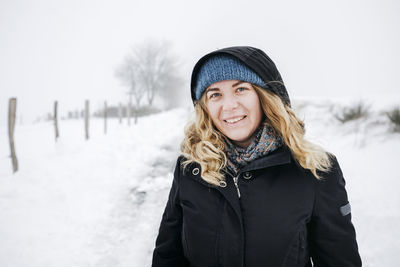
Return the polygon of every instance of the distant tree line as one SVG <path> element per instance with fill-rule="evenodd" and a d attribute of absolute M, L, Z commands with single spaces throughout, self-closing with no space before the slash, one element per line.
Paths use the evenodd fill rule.
<path fill-rule="evenodd" d="M 145 106 L 141 106 L 137 111 L 137 116 L 140 117 L 160 112 L 161 109 L 147 105 Z M 72 111 L 68 111 L 66 116 L 62 116 L 61 119 L 77 119 L 84 118 L 85 113 L 84 109 L 78 110 L 79 109 Z M 111 118 L 115 118 L 119 117 L 119 106 L 107 106 L 107 116 Z M 45 115 L 37 118 L 36 121 L 42 121 L 40 120 L 48 121 L 52 121 L 55 115 L 49 112 Z M 104 108 L 95 110 L 92 114 L 92 116 L 97 117 L 103 117 L 104 113 Z M 128 116 L 128 106 L 122 106 L 121 114 L 124 118 Z M 131 114 L 133 114 L 133 108 L 131 108 Z"/>
<path fill-rule="evenodd" d="M 157 108 L 153 107 L 146 105 L 148 106 L 142 106 L 137 110 L 138 116 L 139 117 L 148 115 L 160 112 L 161 110 Z M 109 106 L 111 107 L 107 107 L 107 116 L 110 117 L 119 117 L 119 107 L 117 106 Z M 104 110 L 98 110 L 93 113 L 94 118 L 95 117 L 102 117 L 104 113 Z M 128 107 L 124 106 L 123 106 L 121 112 L 122 110 L 122 117 L 127 117 L 128 115 Z"/>

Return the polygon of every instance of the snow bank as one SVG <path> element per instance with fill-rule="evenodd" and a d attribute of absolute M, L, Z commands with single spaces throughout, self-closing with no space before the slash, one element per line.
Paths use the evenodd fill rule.
<path fill-rule="evenodd" d="M 53 126 L 49 123 L 17 125 L 15 140 L 20 170 L 12 175 L 8 152 L 7 133 L 6 128 L 0 128 L 0 150 L 3 154 L 0 158 L 0 266 L 10 267 L 75 266 L 136 266 L 141 267 L 150 265 L 152 252 L 160 221 L 172 180 L 172 173 L 183 134 L 183 128 L 191 111 L 182 108 L 141 118 L 138 124 L 130 127 L 113 119 L 109 120 L 107 136 L 103 134 L 103 120 L 94 118 L 90 122 L 90 140 L 84 140 L 83 121 L 60 121 L 60 139 L 55 143 Z M 335 120 L 332 113 L 340 103 L 330 100 L 322 101 L 298 99 L 292 103 L 300 117 L 305 120 L 308 138 L 325 147 L 336 155 L 344 173 L 361 255 L 365 266 L 397 266 L 400 262 L 396 254 L 400 251 L 400 232 L 397 227 L 400 223 L 400 176 L 397 168 L 399 162 L 395 152 L 400 150 L 400 134 L 388 132 L 388 122 L 380 113 L 380 108 L 375 108 L 368 118 L 343 124 Z"/>

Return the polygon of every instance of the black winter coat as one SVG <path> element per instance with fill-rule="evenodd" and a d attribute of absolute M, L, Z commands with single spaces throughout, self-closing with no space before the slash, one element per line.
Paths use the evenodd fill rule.
<path fill-rule="evenodd" d="M 206 183 L 200 176 L 200 166 L 196 163 L 190 164 L 183 170 L 180 163 L 183 158 L 178 158 L 168 202 L 163 215 L 153 255 L 152 267 L 177 267 L 181 266 L 200 267 L 302 267 L 310 266 L 323 267 L 361 267 L 361 260 L 359 256 L 355 230 L 351 221 L 350 205 L 348 201 L 343 175 L 337 160 L 333 156 L 333 169 L 327 173 L 322 173 L 324 180 L 317 180 L 310 171 L 304 169 L 296 162 L 288 148 L 284 146 L 264 157 L 253 161 L 240 171 L 238 182 L 241 197 L 239 198 L 232 177 L 226 176 L 227 187 L 219 187 Z"/>

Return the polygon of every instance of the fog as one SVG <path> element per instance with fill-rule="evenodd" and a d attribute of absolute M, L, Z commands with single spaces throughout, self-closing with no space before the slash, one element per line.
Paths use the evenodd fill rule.
<path fill-rule="evenodd" d="M 396 1 L 305 1 L 176 1 L 93 1 L 8 0 L 0 2 L 0 98 L 1 108 L 0 123 L 5 123 L 9 97 L 17 97 L 17 123 L 29 122 L 39 116 L 52 111 L 52 102 L 58 99 L 61 117 L 70 109 L 82 109 L 86 98 L 91 101 L 91 110 L 101 107 L 106 99 L 112 105 L 127 101 L 126 90 L 113 74 L 131 47 L 146 40 L 165 40 L 170 42 L 181 63 L 181 75 L 185 83 L 182 98 L 189 104 L 189 79 L 193 65 L 204 54 L 215 49 L 235 45 L 249 45 L 261 48 L 274 60 L 283 77 L 291 97 L 312 97 L 325 96 L 339 98 L 360 97 L 400 99 L 398 73 L 400 63 L 400 23 L 399 18 L 400 4 Z"/>

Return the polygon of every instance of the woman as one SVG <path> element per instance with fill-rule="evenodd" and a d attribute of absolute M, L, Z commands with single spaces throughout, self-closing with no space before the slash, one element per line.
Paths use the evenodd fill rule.
<path fill-rule="evenodd" d="M 339 165 L 334 155 L 304 139 L 304 123 L 297 118 L 291 107 L 290 100 L 280 75 L 274 63 L 263 51 L 252 47 L 229 47 L 209 53 L 200 59 L 195 66 L 192 74 L 191 93 L 195 108 L 196 119 L 187 126 L 182 147 L 182 154 L 177 161 L 171 191 L 162 219 L 153 255 L 152 267 L 171 266 L 210 267 L 214 266 L 233 267 L 287 267 L 322 266 L 345 267 L 361 266 L 354 226 L 351 221 L 350 206 L 345 188 L 345 182 Z"/>

